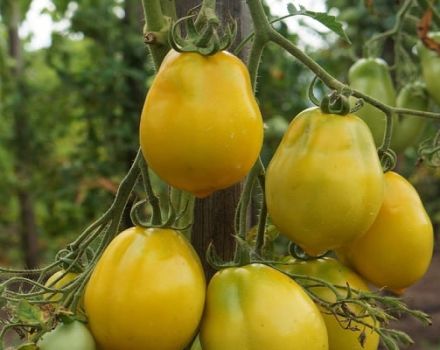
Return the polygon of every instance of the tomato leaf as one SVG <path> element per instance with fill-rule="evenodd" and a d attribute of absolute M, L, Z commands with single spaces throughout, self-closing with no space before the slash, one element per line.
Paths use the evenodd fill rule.
<path fill-rule="evenodd" d="M 345 41 L 351 45 L 351 42 L 344 30 L 341 22 L 337 21 L 336 17 L 328 14 L 324 12 L 318 12 L 310 11 L 300 5 L 297 8 L 293 3 L 289 3 L 287 7 L 289 14 L 294 15 L 300 15 L 309 17 L 314 19 L 319 22 L 338 35 Z"/>
<path fill-rule="evenodd" d="M 26 300 L 23 299 L 18 302 L 15 312 L 18 319 L 22 322 L 30 324 L 42 324 L 44 319 L 43 312 L 36 306 L 31 304 Z"/>

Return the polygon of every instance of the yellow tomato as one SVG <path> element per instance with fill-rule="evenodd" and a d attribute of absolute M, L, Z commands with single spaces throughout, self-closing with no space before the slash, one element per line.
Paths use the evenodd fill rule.
<path fill-rule="evenodd" d="M 252 91 L 249 75 L 245 65 L 236 57 L 226 52 L 219 52 L 211 56 L 203 56 L 197 53 L 181 53 L 171 50 L 165 58 L 149 91 L 143 108 L 140 126 L 140 142 L 143 154 L 151 168 L 163 179 L 174 187 L 191 192 L 198 197 L 204 197 L 217 190 L 225 188 L 241 180 L 248 172 L 258 157 L 262 145 L 263 133 L 262 117 Z"/>
<path fill-rule="evenodd" d="M 59 289 L 65 286 L 74 280 L 78 275 L 78 273 L 69 272 L 67 273 L 63 270 L 59 270 L 49 277 L 45 284 L 45 286 L 50 288 Z M 44 299 L 51 301 L 60 301 L 62 298 L 62 293 L 56 293 L 54 294 L 49 292 L 44 294 Z"/>
<path fill-rule="evenodd" d="M 385 194 L 382 207 L 374 223 L 365 235 L 344 247 L 338 252 L 365 278 L 379 287 L 385 287 L 396 292 L 400 292 L 416 282 L 424 275 L 428 268 L 432 257 L 433 249 L 433 227 L 420 199 L 414 187 L 406 180 L 395 172 L 386 172 L 385 177 Z"/>
<path fill-rule="evenodd" d="M 85 292 L 85 307 L 91 330 L 100 347 L 107 350 L 180 350 L 187 346 L 195 334 L 203 311 L 206 286 L 203 270 L 198 257 L 183 235 L 174 230 L 133 227 L 123 232 L 111 242 L 96 265 Z"/>
<path fill-rule="evenodd" d="M 350 323 L 342 317 L 338 317 L 328 313 L 328 310 L 322 307 L 322 314 L 327 328 L 329 339 L 329 350 L 377 350 L 379 343 L 379 335 L 367 327 L 359 323 L 352 321 Z M 350 288 L 367 292 L 368 288 L 363 280 L 354 272 L 340 263 L 335 259 L 327 258 L 308 261 L 299 261 L 283 266 L 282 269 L 290 273 L 318 278 L 337 286 L 345 286 L 348 284 Z M 323 287 L 310 287 L 310 291 L 314 292 L 317 296 L 331 303 L 336 302 L 336 296 L 329 288 Z M 364 315 L 362 309 L 351 305 L 350 309 L 360 317 Z M 361 320 L 373 326 L 374 322 L 371 317 L 366 317 Z M 361 333 L 365 335 L 365 341 L 362 345 L 358 340 L 362 337 Z M 314 284 L 317 282 L 303 280 L 305 284 Z M 341 295 L 346 295 L 346 291 L 340 288 Z M 359 328 L 354 331 L 348 328 Z"/>
<path fill-rule="evenodd" d="M 314 255 L 339 247 L 360 236 L 371 226 L 380 208 L 383 197 L 383 174 L 371 134 L 366 124 L 359 118 L 354 115 L 343 116 L 323 113 L 319 108 L 310 108 L 299 114 L 291 123 L 268 167 L 266 179 L 266 196 L 268 211 L 274 224 L 280 232 L 299 245 L 309 254 Z"/>
<path fill-rule="evenodd" d="M 208 287 L 206 305 L 200 329 L 200 339 L 203 350 L 316 350 L 323 350 L 328 349 L 328 343 L 327 334 L 324 322 L 317 307 L 296 282 L 277 270 L 261 264 L 252 264 L 237 268 L 229 268 L 219 271 L 211 280 Z"/>

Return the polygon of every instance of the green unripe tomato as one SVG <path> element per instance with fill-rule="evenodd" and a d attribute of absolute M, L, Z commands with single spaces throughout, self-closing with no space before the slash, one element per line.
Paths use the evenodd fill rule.
<path fill-rule="evenodd" d="M 38 345 L 39 350 L 96 350 L 96 347 L 94 339 L 87 327 L 81 321 L 75 321 L 68 323 L 61 323 L 53 330 L 43 335 L 37 345 Z"/>
<path fill-rule="evenodd" d="M 417 144 L 420 140 L 427 123 L 427 119 L 419 116 L 403 115 L 398 117 L 397 124 L 392 137 L 391 148 L 398 153 L 402 152 L 409 147 Z M 425 111 L 428 107 L 429 99 L 425 86 L 419 82 L 411 83 L 402 88 L 397 97 L 396 105 L 398 107 L 414 109 Z"/>
<path fill-rule="evenodd" d="M 363 58 L 356 62 L 350 69 L 348 74 L 349 82 L 351 87 L 388 105 L 394 106 L 396 102 L 396 96 L 388 66 L 384 60 L 379 58 Z M 381 146 L 385 131 L 386 121 L 386 117 L 383 112 L 369 104 L 365 102 L 364 106 L 355 113 L 366 122 L 372 133 L 376 146 Z M 396 119 L 392 123 L 395 125 Z"/>
<path fill-rule="evenodd" d="M 419 55 L 421 64 L 423 77 L 426 84 L 426 87 L 430 95 L 435 102 L 440 106 L 440 55 L 437 53 L 427 48 L 420 42 L 417 46 L 417 50 Z M 430 33 L 429 37 L 440 43 L 440 32 Z"/>

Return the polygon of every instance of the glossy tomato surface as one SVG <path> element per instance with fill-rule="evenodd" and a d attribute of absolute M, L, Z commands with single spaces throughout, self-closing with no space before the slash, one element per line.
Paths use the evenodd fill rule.
<path fill-rule="evenodd" d="M 353 321 L 350 322 L 343 318 L 329 313 L 324 307 L 321 307 L 323 317 L 327 328 L 329 339 L 329 350 L 377 350 L 379 343 L 379 336 L 368 327 Z M 347 283 L 352 290 L 368 291 L 368 287 L 359 275 L 333 258 L 324 258 L 308 261 L 291 261 L 288 265 L 284 265 L 282 269 L 293 274 L 302 275 L 317 278 L 337 286 L 347 287 Z M 323 287 L 310 287 L 311 292 L 315 293 L 319 297 L 330 303 L 336 302 L 336 295 L 329 288 Z M 374 322 L 371 317 L 366 317 L 363 309 L 351 305 L 349 309 L 365 322 L 373 326 Z M 339 289 L 340 296 L 347 296 L 347 290 L 343 289 Z M 317 283 L 313 281 L 301 280 L 306 284 L 312 285 Z M 364 342 L 361 344 L 359 338 L 363 338 Z M 352 328 L 359 328 L 354 332 Z"/>
<path fill-rule="evenodd" d="M 200 337 L 203 350 L 229 350 L 233 349 L 248 350 L 323 350 L 328 349 L 327 333 L 323 319 L 317 307 L 297 283 L 282 273 L 270 267 L 260 264 L 252 264 L 237 268 L 227 268 L 216 273 L 210 282 L 208 288 L 206 306 L 200 329 Z"/>
<path fill-rule="evenodd" d="M 165 58 L 149 91 L 143 108 L 140 126 L 140 142 L 143 154 L 151 168 L 163 179 L 174 187 L 191 192 L 198 197 L 204 197 L 217 190 L 225 188 L 241 180 L 248 172 L 257 159 L 262 145 L 263 135 L 263 123 L 259 108 L 254 97 L 247 68 L 238 58 L 227 52 L 219 52 L 211 56 L 203 56 L 197 53 L 180 53 L 172 50 Z"/>
<path fill-rule="evenodd" d="M 310 108 L 300 113 L 291 123 L 267 169 L 266 184 L 266 196 L 268 211 L 274 225 L 285 235 L 304 249 L 308 254 L 315 255 L 327 250 L 337 248 L 363 234 L 372 224 L 381 206 L 383 197 L 383 174 L 371 134 L 366 124 L 359 118 L 354 115 L 343 116 L 323 113 L 317 108 Z"/>
<path fill-rule="evenodd" d="M 382 207 L 374 223 L 366 234 L 340 250 L 340 254 L 365 278 L 379 287 L 385 287 L 396 292 L 400 292 L 415 283 L 426 273 L 432 257 L 433 249 L 433 227 L 418 194 L 414 188 L 408 181 L 398 174 L 390 171 L 385 174 L 385 194 Z"/>
<path fill-rule="evenodd" d="M 206 286 L 203 270 L 198 257 L 183 235 L 176 230 L 133 227 L 119 234 L 109 245 L 96 265 L 85 292 L 85 307 L 92 332 L 101 348 L 107 350 L 180 350 L 189 344 L 196 332 L 203 310 Z"/>

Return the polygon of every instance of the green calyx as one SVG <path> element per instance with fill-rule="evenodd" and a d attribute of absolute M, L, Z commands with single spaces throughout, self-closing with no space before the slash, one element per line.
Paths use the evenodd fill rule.
<path fill-rule="evenodd" d="M 320 104 L 320 108 L 324 114 L 335 114 L 344 116 L 350 113 L 350 105 L 349 98 L 343 94 L 334 91 L 329 95 L 325 96 L 322 100 Z"/>
<path fill-rule="evenodd" d="M 202 7 L 198 15 L 191 14 L 178 20 L 173 24 L 169 33 L 169 42 L 172 48 L 179 52 L 196 52 L 205 55 L 212 55 L 220 51 L 227 50 L 235 38 L 237 30 L 237 24 L 235 20 L 231 20 L 222 28 L 214 10 L 209 7 Z M 180 33 L 185 32 L 185 37 Z M 184 30 L 180 30 L 183 24 Z"/>

